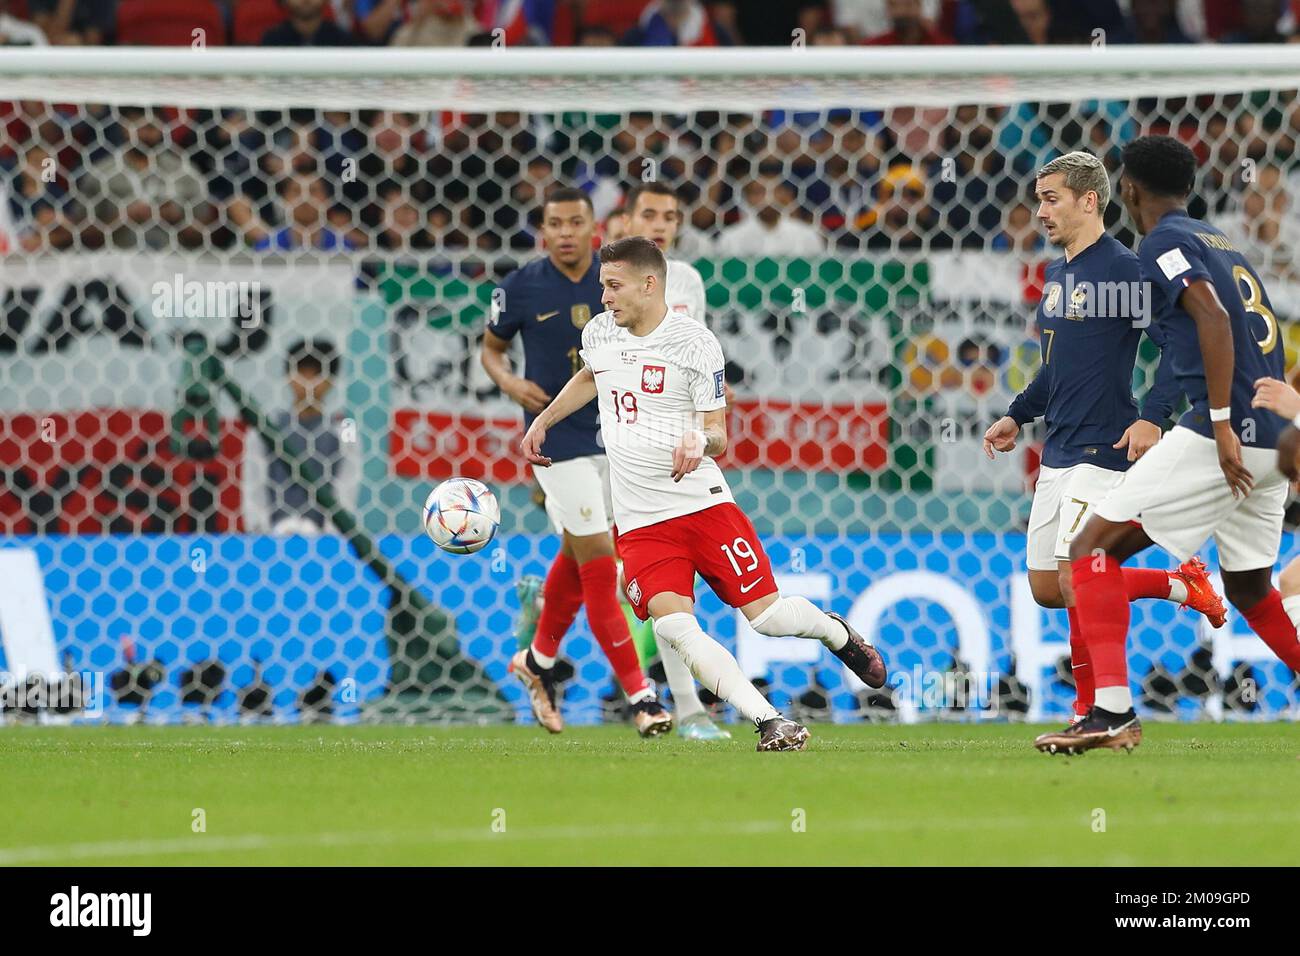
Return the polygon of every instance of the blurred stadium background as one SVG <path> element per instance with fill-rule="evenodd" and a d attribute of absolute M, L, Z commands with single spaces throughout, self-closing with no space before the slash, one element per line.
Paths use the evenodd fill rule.
<path fill-rule="evenodd" d="M 1204 0 L 713 2 L 190 0 L 0 0 L 0 42 L 49 48 L 0 51 L 0 621 L 8 719 L 24 717 L 15 692 L 44 675 L 68 688 L 99 683 L 94 707 L 27 707 L 27 718 L 123 720 L 528 720 L 517 684 L 506 675 L 520 576 L 544 573 L 556 549 L 529 473 L 512 455 L 521 417 L 478 366 L 478 341 L 494 284 L 537 252 L 539 201 L 552 184 L 577 184 L 591 194 L 602 236 L 614 234 L 628 185 L 652 177 L 678 189 L 686 216 L 674 254 L 700 268 L 736 398 L 724 468 L 789 588 L 834 607 L 883 647 L 902 682 L 896 693 L 867 694 L 816 643 L 763 639 L 703 590 L 700 615 L 779 705 L 808 720 L 1058 718 L 1072 700 L 1063 614 L 1038 610 L 1024 581 L 1024 527 L 1038 461 L 1033 440 L 994 464 L 983 459 L 978 437 L 1036 372 L 1039 351 L 1032 319 L 1049 250 L 1033 218 L 1032 173 L 1059 152 L 1089 148 L 1116 170 L 1120 145 L 1139 133 L 1168 132 L 1189 142 L 1203 163 L 1192 209 L 1232 234 L 1265 277 L 1295 364 L 1300 289 L 1300 53 L 1296 3 Z M 1137 609 L 1131 645 L 1141 708 L 1153 717 L 1278 719 L 1298 707 L 1294 679 L 1235 618 L 1218 634 L 1163 602 Z M 453 475 L 483 477 L 501 496 L 504 521 L 497 543 L 472 558 L 439 554 L 419 531 L 419 506 L 432 482 Z M 575 723 L 621 719 L 608 669 L 581 617 L 565 643 L 564 712 Z M 323 427 L 306 427 L 292 411 L 289 365 L 332 379 Z M 349 51 L 220 50 L 258 45 L 373 47 Z M 1140 393 L 1155 366 L 1148 343 L 1134 380 Z M 1136 242 L 1113 203 L 1106 219 L 1125 242 Z M 381 46 L 507 47 L 503 50 L 380 50 Z"/>

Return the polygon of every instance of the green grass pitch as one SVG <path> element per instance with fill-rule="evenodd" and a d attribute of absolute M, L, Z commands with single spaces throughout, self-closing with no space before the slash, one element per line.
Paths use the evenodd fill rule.
<path fill-rule="evenodd" d="M 759 755 L 749 728 L 733 728 L 733 741 L 702 745 L 673 738 L 642 741 L 626 726 L 575 728 L 550 738 L 531 726 L 480 728 L 382 727 L 11 727 L 0 730 L 0 864 L 332 865 L 477 864 L 533 865 L 814 864 L 880 865 L 969 864 L 1295 864 L 1300 817 L 1300 725 L 1147 725 L 1145 743 L 1132 754 L 1101 752 L 1074 758 L 1040 756 L 1029 745 L 1038 728 L 1006 725 L 817 726 L 808 752 Z"/>

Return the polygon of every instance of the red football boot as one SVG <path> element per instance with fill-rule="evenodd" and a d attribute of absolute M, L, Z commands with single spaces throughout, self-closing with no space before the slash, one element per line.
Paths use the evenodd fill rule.
<path fill-rule="evenodd" d="M 1214 628 L 1221 628 L 1226 621 L 1226 608 L 1220 595 L 1216 593 L 1209 578 L 1206 565 L 1202 560 L 1194 556 L 1184 563 L 1175 571 L 1170 574 L 1185 583 L 1188 593 L 1188 598 L 1181 606 L 1204 614 Z"/>

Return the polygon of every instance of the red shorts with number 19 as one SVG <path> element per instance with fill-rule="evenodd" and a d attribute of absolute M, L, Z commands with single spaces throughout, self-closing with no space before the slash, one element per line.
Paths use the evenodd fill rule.
<path fill-rule="evenodd" d="M 627 597 L 639 619 L 648 619 L 647 603 L 658 593 L 670 592 L 689 597 L 694 594 L 694 577 L 697 572 L 706 580 L 715 594 L 729 606 L 739 607 L 778 591 L 769 560 L 749 519 L 735 504 L 729 502 L 617 535 L 617 549 L 622 562 Z"/>

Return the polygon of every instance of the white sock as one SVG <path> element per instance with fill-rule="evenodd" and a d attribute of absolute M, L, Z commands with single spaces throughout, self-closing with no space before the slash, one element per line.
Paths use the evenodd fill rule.
<path fill-rule="evenodd" d="M 1181 579 L 1171 575 L 1169 579 L 1170 583 L 1170 591 L 1168 599 L 1181 605 L 1188 600 L 1189 594 L 1186 583 Z"/>
<path fill-rule="evenodd" d="M 556 661 L 556 657 L 546 655 L 540 652 L 534 643 L 529 649 L 533 658 L 539 666 L 545 669 L 549 669 L 553 667 Z"/>
<path fill-rule="evenodd" d="M 1096 706 L 1102 709 L 1113 713 L 1122 714 L 1131 709 L 1133 705 L 1131 692 L 1128 686 L 1116 686 L 1112 687 L 1096 687 L 1094 701 Z"/>
<path fill-rule="evenodd" d="M 1287 596 L 1282 598 L 1282 605 L 1288 616 L 1300 633 L 1300 594 Z"/>
<path fill-rule="evenodd" d="M 630 704 L 635 704 L 645 700 L 654 699 L 656 695 L 653 683 L 648 681 L 646 687 L 627 698 Z"/>
<path fill-rule="evenodd" d="M 759 633 L 769 636 L 792 636 L 818 639 L 833 651 L 843 648 L 848 640 L 847 629 L 801 595 L 780 598 L 750 622 L 751 627 Z"/>
<path fill-rule="evenodd" d="M 656 637 L 668 643 L 683 659 L 694 676 L 720 698 L 728 702 L 747 718 L 757 723 L 780 715 L 746 677 L 731 653 L 703 632 L 694 614 L 678 612 L 655 619 L 653 627 Z"/>
<path fill-rule="evenodd" d="M 682 657 L 669 643 L 656 632 L 656 639 L 668 684 L 672 694 L 675 713 L 679 721 L 687 717 L 705 713 L 705 708 L 697 693 L 695 681 L 690 669 Z"/>

